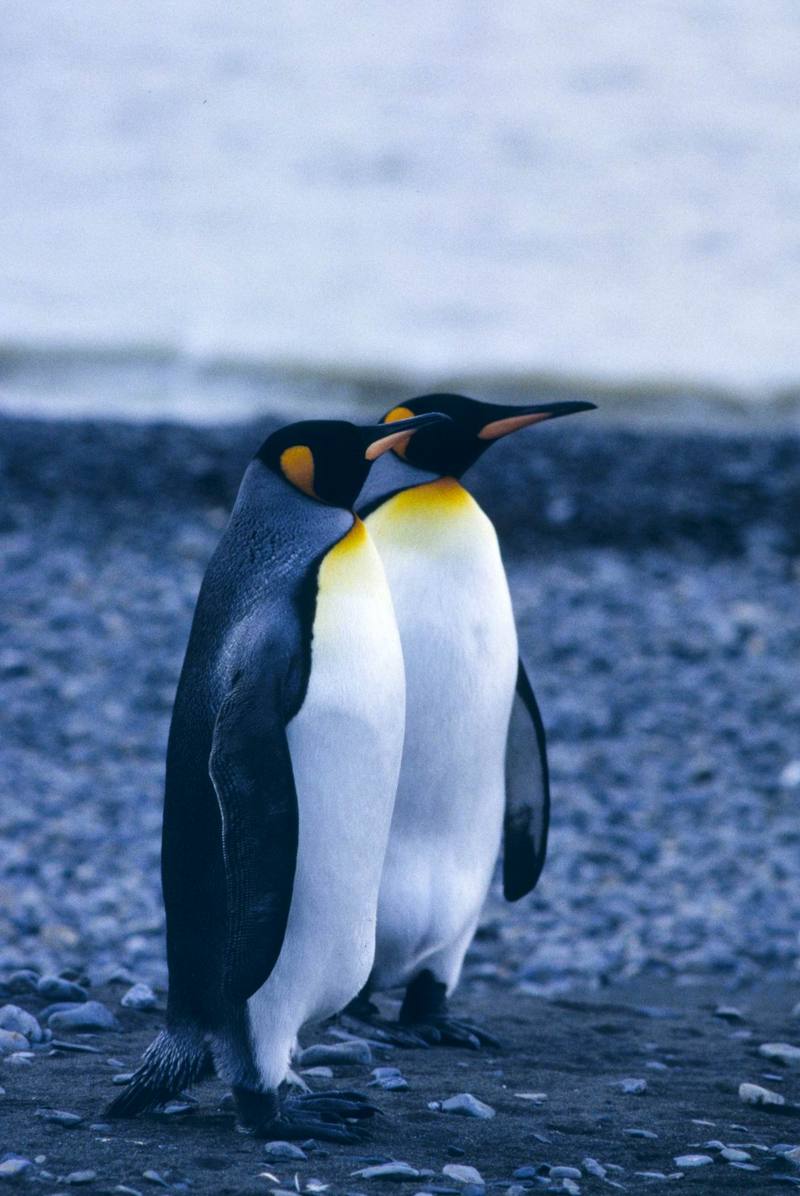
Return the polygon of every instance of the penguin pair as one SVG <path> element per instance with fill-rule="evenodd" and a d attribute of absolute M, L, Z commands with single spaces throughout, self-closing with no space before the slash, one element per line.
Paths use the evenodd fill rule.
<path fill-rule="evenodd" d="M 493 527 L 457 480 L 491 442 L 523 425 L 590 407 L 589 403 L 501 409 L 455 396 L 429 396 L 392 411 L 376 429 L 320 420 L 293 425 L 269 437 L 245 473 L 232 517 L 203 581 L 175 703 L 168 747 L 162 861 L 170 983 L 166 1025 L 110 1113 L 120 1116 L 142 1113 L 214 1070 L 232 1086 L 240 1127 L 259 1136 L 353 1141 L 373 1109 L 359 1093 L 333 1091 L 281 1098 L 298 1031 L 305 1022 L 334 1014 L 359 994 L 358 1011 L 371 1016 L 370 992 L 405 984 L 402 1016 L 412 1040 L 480 1041 L 473 1029 L 451 1019 L 446 1008 L 491 879 L 504 821 L 506 830 L 505 891 L 513 900 L 534 886 L 544 860 L 548 801 L 544 737 L 533 693 L 518 658 L 510 601 Z M 504 773 L 508 731 L 533 743 L 528 789 L 506 788 Z M 373 461 L 391 448 L 397 457 L 365 498 L 366 527 L 351 511 Z M 523 714 L 511 714 L 516 691 Z"/>

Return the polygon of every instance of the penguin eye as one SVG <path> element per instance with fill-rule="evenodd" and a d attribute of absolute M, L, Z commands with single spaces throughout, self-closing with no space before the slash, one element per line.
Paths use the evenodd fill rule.
<path fill-rule="evenodd" d="M 279 461 L 281 470 L 286 478 L 297 488 L 314 499 L 318 498 L 314 488 L 314 477 L 315 469 L 312 451 L 307 445 L 295 445 L 286 449 L 281 453 Z"/>
<path fill-rule="evenodd" d="M 383 423 L 392 423 L 401 420 L 409 419 L 414 417 L 415 413 L 405 406 L 398 406 L 390 411 L 383 419 Z M 392 446 L 397 455 L 404 458 L 407 445 L 411 438 L 410 436 L 404 440 Z"/>

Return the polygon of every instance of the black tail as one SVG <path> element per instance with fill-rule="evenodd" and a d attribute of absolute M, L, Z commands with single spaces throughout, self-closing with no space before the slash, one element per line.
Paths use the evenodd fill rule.
<path fill-rule="evenodd" d="M 121 1118 L 132 1117 L 151 1110 L 176 1096 L 186 1087 L 213 1073 L 213 1062 L 210 1050 L 200 1029 L 188 1026 L 161 1031 L 145 1052 L 142 1063 L 123 1091 L 108 1107 L 107 1116 Z"/>

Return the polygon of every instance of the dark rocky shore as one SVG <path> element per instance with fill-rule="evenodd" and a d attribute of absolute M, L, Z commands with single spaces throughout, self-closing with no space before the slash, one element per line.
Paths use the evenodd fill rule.
<path fill-rule="evenodd" d="M 408 1093 L 379 1093 L 386 1112 L 365 1152 L 438 1171 L 448 1162 L 468 1162 L 495 1188 L 540 1181 L 513 1177 L 516 1168 L 548 1163 L 583 1168 L 581 1179 L 558 1175 L 548 1182 L 594 1191 L 619 1182 L 632 1193 L 663 1181 L 633 1176 L 636 1170 L 679 1172 L 673 1156 L 706 1152 L 716 1162 L 684 1171 L 683 1183 L 697 1191 L 758 1191 L 800 1176 L 787 1159 L 745 1145 L 758 1172 L 738 1169 L 705 1141 L 766 1146 L 800 1143 L 800 1121 L 741 1105 L 737 1086 L 748 1079 L 800 1097 L 793 1073 L 756 1055 L 760 1042 L 795 1040 L 792 1020 L 800 922 L 800 439 L 774 434 L 649 433 L 582 420 L 533 431 L 495 448 L 469 477 L 473 490 L 499 525 L 522 636 L 549 733 L 554 809 L 549 863 L 537 892 L 514 908 L 493 897 L 467 965 L 461 1005 L 506 1041 L 496 1060 L 454 1052 L 395 1052 L 390 1061 L 410 1079 Z M 266 1169 L 287 1183 L 316 1176 L 339 1190 L 364 1191 L 378 1182 L 346 1177 L 360 1165 L 339 1148 L 295 1167 L 266 1165 L 262 1148 L 229 1133 L 229 1118 L 203 1095 L 203 1112 L 112 1132 L 93 1131 L 111 1074 L 131 1066 L 160 1015 L 118 1010 L 124 987 L 100 988 L 113 974 L 159 986 L 164 980 L 158 865 L 162 771 L 168 719 L 196 592 L 247 459 L 271 425 L 217 429 L 1 421 L 3 597 L 0 667 L 5 718 L 0 773 L 3 849 L 0 865 L 0 979 L 23 967 L 84 973 L 124 1026 L 85 1040 L 101 1053 L 56 1053 L 36 1047 L 30 1064 L 0 1064 L 0 1148 L 35 1160 L 21 1178 L 47 1193 L 73 1189 L 61 1178 L 78 1169 L 98 1172 L 83 1190 L 156 1189 L 142 1174 L 153 1169 L 175 1190 L 256 1191 L 279 1185 L 255 1176 Z M 498 1110 L 486 1123 L 447 1118 L 426 1103 L 466 1090 Z M 84 1118 L 75 1132 L 34 1116 L 38 1107 L 77 1111 Z M 675 1018 L 613 1012 L 635 1004 L 671 1006 Z M 748 1020 L 729 1023 L 711 1014 L 718 1003 L 739 1006 Z M 647 1092 L 626 1094 L 609 1085 L 624 1078 L 647 1078 Z M 582 1167 L 586 1156 L 625 1168 L 601 1177 Z M 1 998 L 36 1012 L 47 1002 L 24 992 Z M 602 1010 L 572 1008 L 575 985 Z M 547 1091 L 542 1109 L 512 1095 Z M 424 1175 L 401 1186 L 408 1193 L 432 1186 Z M 659 1133 L 657 1140 L 623 1134 L 636 1127 Z M 369 1067 L 345 1076 L 363 1087 Z"/>

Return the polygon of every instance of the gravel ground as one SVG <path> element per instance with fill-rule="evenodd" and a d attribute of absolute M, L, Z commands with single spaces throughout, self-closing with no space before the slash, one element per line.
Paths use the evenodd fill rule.
<path fill-rule="evenodd" d="M 516 438 L 490 452 L 470 477 L 477 495 L 497 521 L 509 567 L 521 632 L 549 732 L 555 810 L 549 862 L 537 892 L 513 908 L 493 897 L 465 974 L 538 995 L 645 974 L 680 979 L 715 973 L 729 986 L 795 971 L 800 923 L 800 689 L 797 670 L 800 653 L 800 440 L 792 437 L 650 433 L 610 427 L 584 417 Z M 0 530 L 4 595 L 0 665 L 5 717 L 0 777 L 4 847 L 0 864 L 0 974 L 20 966 L 85 968 L 97 983 L 121 966 L 156 985 L 164 980 L 158 865 L 163 760 L 171 703 L 198 586 L 246 461 L 271 424 L 221 429 L 2 421 Z"/>
<path fill-rule="evenodd" d="M 792 986 L 779 982 L 757 1000 L 720 1010 L 713 985 L 684 990 L 651 978 L 615 986 L 612 998 L 585 992 L 547 1001 L 500 990 L 489 1001 L 477 981 L 467 986 L 458 1003 L 460 1011 L 481 1019 L 503 1040 L 502 1050 L 482 1054 L 452 1049 L 372 1051 L 373 1058 L 349 1065 L 333 1064 L 327 1077 L 306 1075 L 314 1089 L 345 1085 L 367 1091 L 384 1115 L 373 1120 L 368 1140 L 355 1146 L 302 1145 L 304 1157 L 274 1157 L 275 1149 L 235 1133 L 224 1087 L 215 1081 L 195 1089 L 196 1105 L 174 1105 L 170 1112 L 133 1122 L 105 1123 L 102 1109 L 163 1019 L 163 1006 L 144 1013 L 122 1006 L 125 984 L 89 991 L 117 1021 L 111 1029 L 81 1034 L 51 1025 L 55 1038 L 7 1058 L 0 1077 L 6 1089 L 0 1132 L 0 1166 L 21 1167 L 20 1185 L 53 1196 L 78 1190 L 98 1196 L 163 1191 L 249 1196 L 261 1192 L 316 1193 L 324 1183 L 331 1195 L 365 1196 L 388 1189 L 409 1196 L 427 1191 L 443 1196 L 521 1196 L 542 1191 L 588 1196 L 619 1191 L 637 1194 L 670 1187 L 695 1194 L 724 1193 L 736 1196 L 800 1186 L 800 1075 L 795 1064 L 764 1058 L 762 1047 L 793 1034 Z M 16 982 L 8 999 L 47 1022 L 46 1000 Z M 756 1084 L 786 1101 L 772 1109 L 745 1104 L 739 1094 L 740 1083 Z M 485 1118 L 454 1114 L 439 1106 L 465 1094 L 489 1108 Z M 413 1168 L 390 1183 L 353 1173 L 392 1161 Z M 395 1068 L 408 1085 L 389 1092 L 370 1085 L 375 1067 Z M 304 1035 L 304 1044 L 333 1044 L 326 1027 L 311 1027 Z M 443 1171 L 451 1167 L 475 1168 L 479 1176 Z"/>

